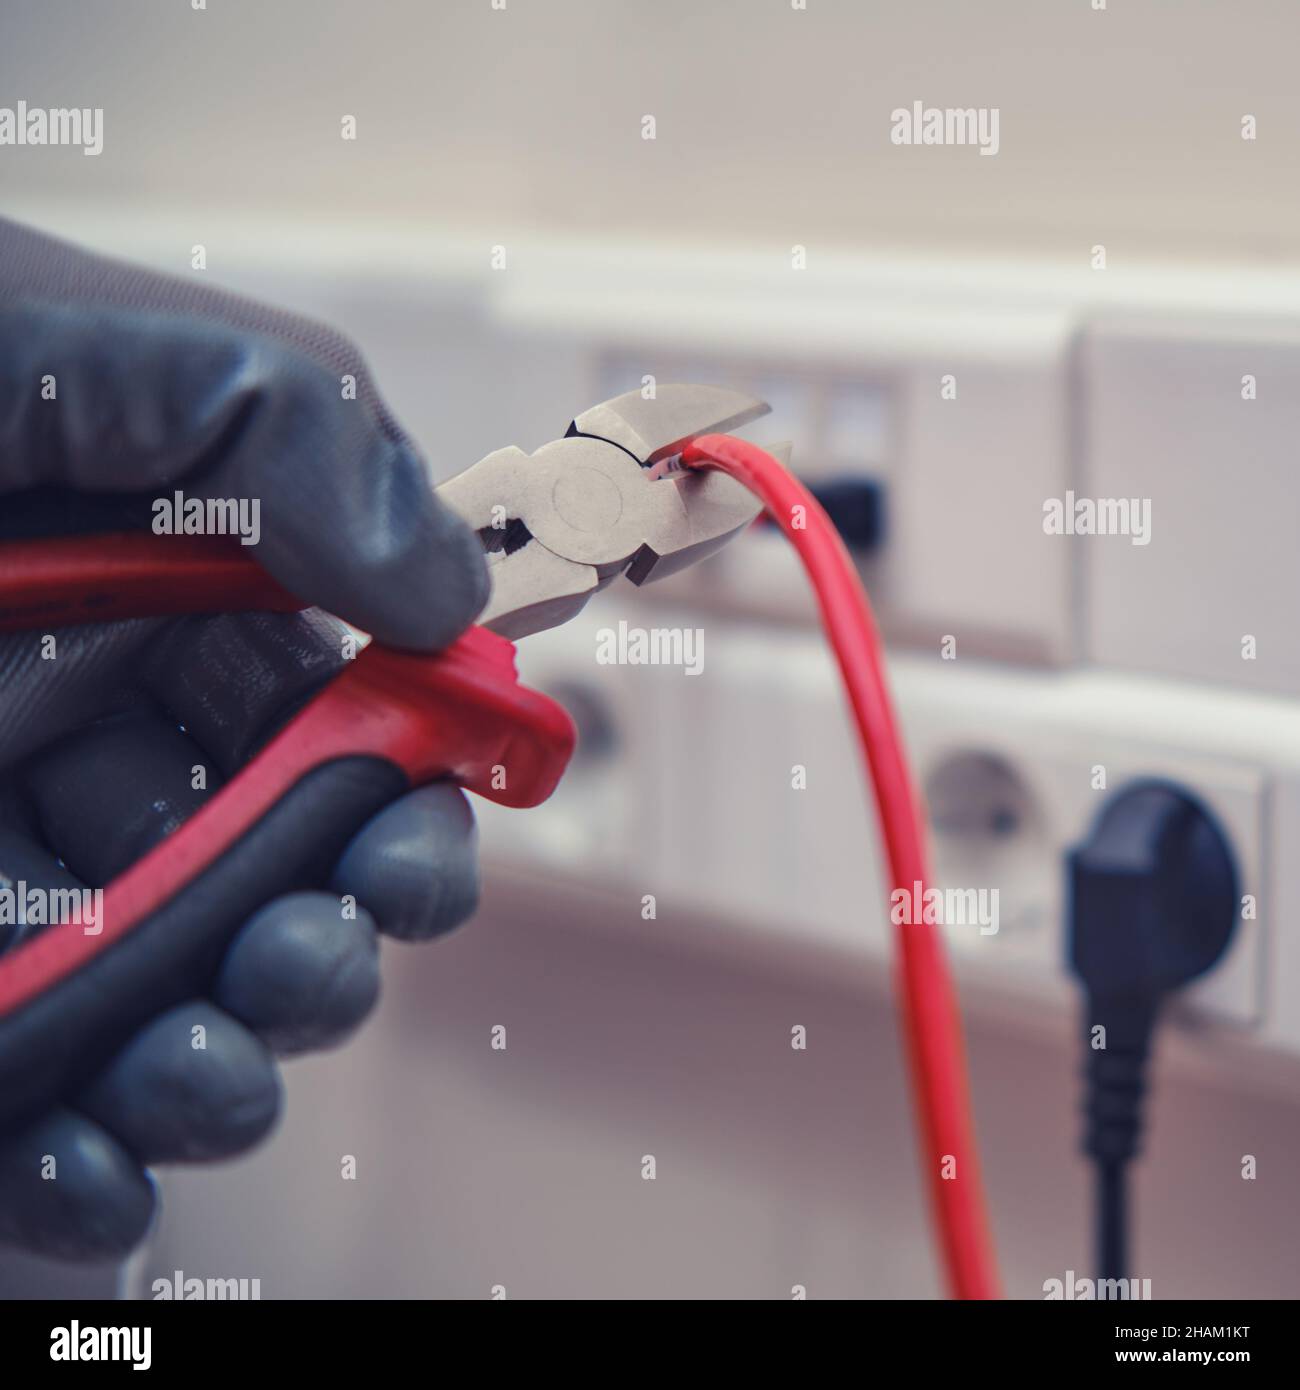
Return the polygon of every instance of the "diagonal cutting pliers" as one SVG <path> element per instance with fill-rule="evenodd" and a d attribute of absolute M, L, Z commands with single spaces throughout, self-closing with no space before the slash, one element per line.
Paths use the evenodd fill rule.
<path fill-rule="evenodd" d="M 568 763 L 576 734 L 562 706 L 517 682 L 512 640 L 565 622 L 621 573 L 639 585 L 677 571 L 717 549 L 755 518 L 760 508 L 747 489 L 719 472 L 683 472 L 673 464 L 689 439 L 741 426 L 767 411 L 765 403 L 722 388 L 664 384 L 649 398 L 632 391 L 577 415 L 564 436 L 530 454 L 513 447 L 494 452 L 438 489 L 439 497 L 479 535 L 492 579 L 491 594 L 479 624 L 432 657 L 370 643 L 192 818 L 106 887 L 94 927 L 66 920 L 0 957 L 0 1129 L 37 1112 L 95 1073 L 144 1022 L 209 987 L 233 931 L 266 898 L 315 880 L 371 815 L 410 786 L 446 778 L 501 804 L 532 807 L 549 797 Z M 0 631 L 48 630 L 59 625 L 171 614 L 300 609 L 303 605 L 224 538 L 135 534 L 0 543 Z"/>

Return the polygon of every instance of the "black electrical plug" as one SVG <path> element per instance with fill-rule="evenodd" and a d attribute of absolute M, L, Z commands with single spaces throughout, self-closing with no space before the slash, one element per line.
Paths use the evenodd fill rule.
<path fill-rule="evenodd" d="M 1084 986 L 1085 1116 L 1083 1147 L 1096 1166 L 1099 1281 L 1109 1282 L 1126 1279 L 1125 1169 L 1139 1149 L 1146 1063 L 1159 1010 L 1167 995 L 1210 969 L 1226 951 L 1237 922 L 1238 882 L 1230 846 L 1208 810 L 1170 783 L 1140 782 L 1121 790 L 1104 807 L 1088 839 L 1070 854 L 1069 945 L 1071 964 Z"/>
<path fill-rule="evenodd" d="M 883 482 L 870 476 L 853 474 L 820 480 L 806 480 L 809 490 L 827 513 L 849 549 L 859 553 L 867 553 L 877 548 L 885 536 L 885 490 Z"/>

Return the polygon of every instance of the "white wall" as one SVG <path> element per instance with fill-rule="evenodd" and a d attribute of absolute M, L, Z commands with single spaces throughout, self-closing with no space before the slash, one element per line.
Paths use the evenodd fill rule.
<path fill-rule="evenodd" d="M 910 0 L 906 3 L 812 0 L 799 12 L 785 0 L 509 0 L 504 12 L 481 0 L 452 5 L 398 0 L 359 6 L 304 0 L 211 0 L 202 13 L 177 0 L 125 0 L 111 5 L 45 0 L 7 7 L 0 46 L 0 95 L 41 103 L 105 107 L 107 144 L 99 160 L 6 154 L 0 175 L 8 189 L 110 193 L 131 199 L 143 215 L 166 202 L 194 211 L 250 204 L 311 212 L 325 222 L 412 219 L 428 227 L 455 223 L 502 242 L 531 225 L 775 245 L 922 243 L 1077 256 L 1104 241 L 1116 257 L 1231 254 L 1294 260 L 1300 213 L 1295 167 L 1300 131 L 1300 91 L 1292 78 L 1300 12 L 1286 0 L 1113 0 L 1099 13 L 1089 0 Z M 998 106 L 1002 149 L 995 159 L 964 149 L 906 149 L 889 144 L 890 112 L 917 99 L 936 106 Z M 358 116 L 359 141 L 340 142 L 342 114 Z M 1240 118 L 1251 113 L 1260 125 L 1256 143 L 1240 140 Z M 657 116 L 658 140 L 640 139 L 642 115 Z"/>

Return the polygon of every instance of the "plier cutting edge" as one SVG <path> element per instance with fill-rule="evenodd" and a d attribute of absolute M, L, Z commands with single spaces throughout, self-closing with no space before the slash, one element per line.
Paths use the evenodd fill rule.
<path fill-rule="evenodd" d="M 742 485 L 721 473 L 674 468 L 683 445 L 697 436 L 733 429 L 767 412 L 762 402 L 728 389 L 663 384 L 650 399 L 631 391 L 578 415 L 564 436 L 530 454 L 513 447 L 498 450 L 438 488 L 438 497 L 479 534 L 493 584 L 481 622 L 435 656 L 370 644 L 186 823 L 107 886 L 93 932 L 70 922 L 42 932 L 0 958 L 0 1128 L 38 1111 L 90 1076 L 145 1022 L 209 986 L 231 936 L 261 901 L 319 876 L 372 814 L 409 787 L 446 777 L 493 801 L 516 807 L 536 806 L 554 791 L 574 748 L 575 728 L 562 706 L 517 682 L 512 640 L 563 623 L 621 573 L 638 585 L 675 572 L 712 552 L 754 520 L 761 506 Z M 58 625 L 167 614 L 299 609 L 304 604 L 272 581 L 241 549 L 219 538 L 133 534 L 0 543 L 0 631 L 45 630 Z"/>

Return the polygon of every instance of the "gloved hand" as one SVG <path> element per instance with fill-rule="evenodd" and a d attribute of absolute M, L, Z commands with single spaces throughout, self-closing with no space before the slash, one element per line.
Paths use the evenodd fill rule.
<path fill-rule="evenodd" d="M 486 576 L 477 540 L 436 501 L 420 459 L 377 395 L 353 346 L 328 329 L 206 288 L 108 262 L 0 219 L 0 539 L 150 525 L 152 498 L 185 496 L 259 499 L 261 537 L 252 554 L 285 587 L 393 645 L 434 651 L 464 629 L 486 600 Z M 273 1055 L 336 1044 L 370 1010 L 378 991 L 376 931 L 407 938 L 435 936 L 471 914 L 477 894 L 473 817 L 459 789 L 433 785 L 390 804 L 352 839 L 326 883 L 267 903 L 235 936 L 209 997 L 158 1016 L 61 1108 L 0 1139 L 0 1241 L 67 1258 L 115 1258 L 147 1232 L 157 1199 L 147 1164 L 221 1159 L 255 1144 L 274 1124 L 281 1098 Z M 0 636 L 0 886 L 101 887 L 180 824 L 343 664 L 342 627 L 320 612 L 127 621 L 56 631 L 55 659 L 44 659 L 39 631 Z M 39 928 L 0 927 L 0 951 Z M 196 1024 L 206 1029 L 206 1048 L 192 1047 Z M 356 898 L 355 918 L 341 908 L 341 894 Z"/>

